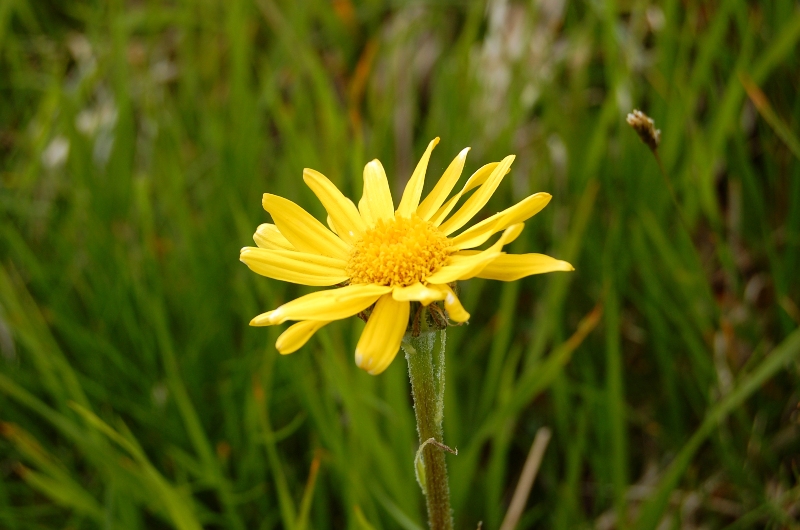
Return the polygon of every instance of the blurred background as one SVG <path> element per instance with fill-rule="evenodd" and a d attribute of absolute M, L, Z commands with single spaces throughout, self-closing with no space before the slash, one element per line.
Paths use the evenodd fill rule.
<path fill-rule="evenodd" d="M 800 140 L 800 11 L 795 0 L 442 1 L 119 0 L 79 2 L 4 0 L 0 7 L 0 527 L 6 529 L 187 529 L 422 528 L 427 520 L 412 464 L 417 444 L 406 366 L 401 355 L 381 377 L 370 376 L 355 367 L 352 352 L 364 323 L 354 318 L 328 326 L 295 355 L 279 357 L 273 345 L 281 329 L 248 327 L 250 318 L 308 290 L 254 275 L 237 258 L 267 214 L 260 207 L 264 191 L 291 198 L 323 220 L 323 208 L 301 181 L 304 166 L 322 171 L 350 197 L 360 197 L 363 165 L 377 156 L 388 170 L 396 198 L 429 140 L 441 136 L 428 171 L 427 190 L 461 148 L 472 146 L 464 174 L 513 152 L 517 160 L 482 217 L 539 190 L 554 196 L 510 249 L 515 252 L 542 252 L 572 262 L 577 269 L 506 284 L 475 279 L 460 285 L 471 323 L 448 331 L 445 442 L 460 452 L 447 456 L 457 528 L 499 528 L 537 429 L 548 426 L 554 433 L 518 528 L 797 528 L 800 511 L 800 334 Z M 663 135 L 659 153 L 666 174 L 624 118 L 635 107 L 652 116 Z"/>

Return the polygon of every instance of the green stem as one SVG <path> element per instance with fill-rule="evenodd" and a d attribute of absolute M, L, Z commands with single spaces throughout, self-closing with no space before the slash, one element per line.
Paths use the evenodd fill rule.
<path fill-rule="evenodd" d="M 424 331 L 416 337 L 407 334 L 403 342 L 403 347 L 408 362 L 419 440 L 422 447 L 422 470 L 417 466 L 418 479 L 425 493 L 430 526 L 431 530 L 452 530 L 453 524 L 450 503 L 447 472 L 444 452 L 442 423 L 443 415 L 444 365 L 444 346 L 445 330 L 439 331 Z M 438 353 L 435 368 L 433 359 L 435 349 Z M 425 443 L 432 438 L 438 443 Z"/>
<path fill-rule="evenodd" d="M 653 153 L 658 165 L 661 174 L 665 182 L 674 205 L 678 214 L 681 223 L 689 238 L 689 242 L 693 245 L 691 231 L 688 223 L 684 217 L 674 189 L 668 176 L 660 156 L 657 150 L 652 150 Z"/>

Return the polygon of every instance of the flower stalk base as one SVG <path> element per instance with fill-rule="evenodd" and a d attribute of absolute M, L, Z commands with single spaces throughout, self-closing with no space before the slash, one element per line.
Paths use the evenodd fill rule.
<path fill-rule="evenodd" d="M 430 526 L 431 530 L 452 530 L 453 526 L 447 473 L 444 450 L 449 450 L 443 443 L 444 365 L 445 341 L 445 330 L 423 330 L 415 337 L 407 333 L 402 344 L 407 359 L 422 457 L 415 462 L 418 480 L 425 494 Z"/>

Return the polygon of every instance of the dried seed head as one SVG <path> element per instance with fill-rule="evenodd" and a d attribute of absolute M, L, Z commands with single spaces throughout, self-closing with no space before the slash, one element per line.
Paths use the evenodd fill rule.
<path fill-rule="evenodd" d="M 661 130 L 655 129 L 654 120 L 639 110 L 634 110 L 627 115 L 627 122 L 637 133 L 643 142 L 654 152 L 656 151 L 660 142 Z"/>

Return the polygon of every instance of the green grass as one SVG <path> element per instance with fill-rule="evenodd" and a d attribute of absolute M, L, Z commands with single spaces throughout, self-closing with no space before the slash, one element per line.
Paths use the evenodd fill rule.
<path fill-rule="evenodd" d="M 499 528 L 537 428 L 548 425 L 554 432 L 519 528 L 797 528 L 800 511 L 798 391 L 800 387 L 800 162 L 796 157 L 800 119 L 800 12 L 795 1 L 533 2 L 508 3 L 402 2 L 153 1 L 64 3 L 5 0 L 0 12 L 0 529 L 55 528 L 194 529 L 421 528 L 426 518 L 413 466 L 417 438 L 403 356 L 378 378 L 356 369 L 352 354 L 363 324 L 356 318 L 327 326 L 301 351 L 283 358 L 273 348 L 279 329 L 248 327 L 249 318 L 309 290 L 258 277 L 236 259 L 259 223 L 269 220 L 259 203 L 264 191 L 286 196 L 324 220 L 321 204 L 300 182 L 304 166 L 322 171 L 350 197 L 359 198 L 363 165 L 377 156 L 388 170 L 396 196 L 430 139 L 442 137 L 432 157 L 427 188 L 463 147 L 472 146 L 465 173 L 515 152 L 513 169 L 485 211 L 494 212 L 537 190 L 553 193 L 551 205 L 531 220 L 511 251 L 547 253 L 575 264 L 576 272 L 533 277 L 511 284 L 472 279 L 460 288 L 471 322 L 448 333 L 445 442 L 460 453 L 447 456 L 457 528 Z M 651 153 L 624 120 L 633 107 L 647 111 L 662 131 L 661 158 L 678 198 L 679 214 Z"/>

